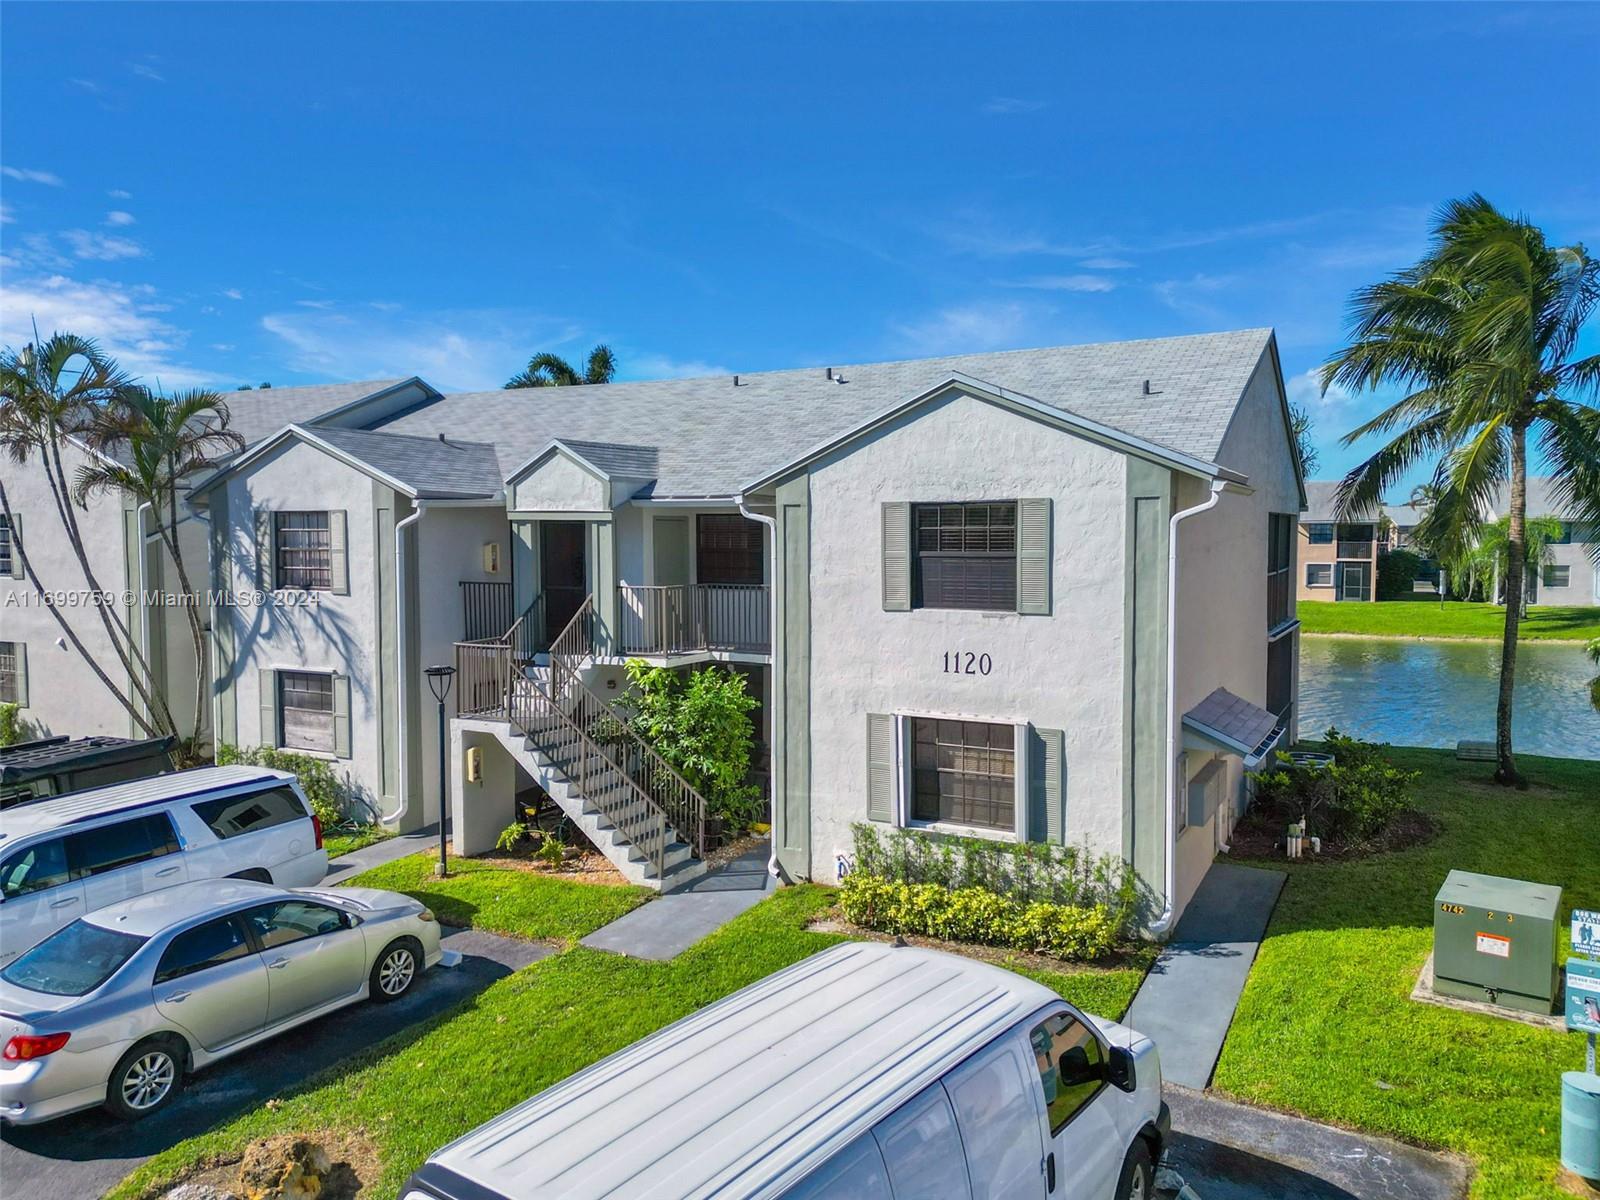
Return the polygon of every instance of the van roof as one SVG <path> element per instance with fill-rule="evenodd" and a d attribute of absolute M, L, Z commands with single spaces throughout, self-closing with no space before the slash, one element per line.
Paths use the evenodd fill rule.
<path fill-rule="evenodd" d="M 879 943 L 852 943 L 831 948 L 742 990 L 546 1090 L 441 1150 L 429 1161 L 511 1200 L 559 1195 L 566 1200 L 768 1196 L 793 1183 L 905 1100 L 1011 1026 L 1057 998 L 1049 989 L 999 968 L 941 952 Z"/>
<path fill-rule="evenodd" d="M 53 829 L 85 819 L 114 813 L 175 798 L 202 794 L 247 783 L 294 778 L 289 773 L 258 767 L 235 765 L 222 767 L 197 768 L 68 794 L 60 797 L 13 806 L 0 814 L 0 844 L 36 832 Z"/>

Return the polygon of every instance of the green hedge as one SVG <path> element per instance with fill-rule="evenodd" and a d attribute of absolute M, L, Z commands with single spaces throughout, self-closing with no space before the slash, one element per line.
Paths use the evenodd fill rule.
<path fill-rule="evenodd" d="M 371 823 L 371 813 L 347 777 L 338 773 L 330 763 L 323 759 L 270 747 L 244 747 L 222 744 L 217 747 L 216 761 L 219 766 L 238 764 L 257 766 L 288 772 L 296 776 L 314 813 L 325 829 L 330 830 L 349 825 L 366 825 Z"/>
<path fill-rule="evenodd" d="M 1116 949 L 1119 929 L 1115 915 L 1103 905 L 1082 906 L 1036 901 L 1019 901 L 979 887 L 950 888 L 932 883 L 914 884 L 857 873 L 845 877 L 840 890 L 842 910 L 848 919 L 861 927 L 887 933 L 906 933 L 1034 952 L 1069 961 L 1084 962 L 1106 957 Z"/>
<path fill-rule="evenodd" d="M 0 749 L 22 740 L 20 704 L 9 703 L 0 703 Z"/>

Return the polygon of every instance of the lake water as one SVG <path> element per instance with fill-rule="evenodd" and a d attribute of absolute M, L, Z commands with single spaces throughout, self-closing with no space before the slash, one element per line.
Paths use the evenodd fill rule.
<path fill-rule="evenodd" d="M 1461 739 L 1494 740 L 1500 650 L 1498 643 L 1396 640 L 1302 635 L 1300 655 L 1300 733 L 1308 738 L 1317 736 L 1330 725 L 1364 738 L 1400 745 L 1452 747 Z M 1591 704 L 1588 683 L 1600 670 L 1586 658 L 1581 645 L 1523 642 L 1518 651 L 1512 738 L 1516 751 L 1600 760 L 1600 715 Z"/>

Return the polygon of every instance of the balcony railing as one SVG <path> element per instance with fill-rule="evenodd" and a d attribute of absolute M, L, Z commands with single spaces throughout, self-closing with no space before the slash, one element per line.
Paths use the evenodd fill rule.
<path fill-rule="evenodd" d="M 1373 540 L 1349 540 L 1341 538 L 1337 541 L 1336 556 L 1341 559 L 1371 559 L 1374 545 Z"/>
<path fill-rule="evenodd" d="M 715 584 L 646 586 L 620 585 L 618 647 L 622 654 L 673 655 L 712 651 L 766 653 L 770 651 L 769 591 L 766 585 L 731 585 Z"/>

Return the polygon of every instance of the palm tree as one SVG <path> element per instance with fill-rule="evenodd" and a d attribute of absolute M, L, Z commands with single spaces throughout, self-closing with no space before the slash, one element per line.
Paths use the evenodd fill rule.
<path fill-rule="evenodd" d="M 63 443 L 85 438 L 97 415 L 129 381 L 112 359 L 103 354 L 93 340 L 58 332 L 46 340 L 0 354 L 0 449 L 18 466 L 37 459 L 68 542 L 80 567 L 90 606 L 100 620 L 123 677 L 129 680 L 128 691 L 118 684 L 85 645 L 79 633 L 53 599 L 61 585 L 48 589 L 41 581 L 18 529 L 4 483 L 0 478 L 0 511 L 12 532 L 12 546 L 31 585 L 77 653 L 129 714 L 135 726 L 148 736 L 176 731 L 166 700 L 151 689 L 149 668 L 115 603 L 115 593 L 103 587 L 89 561 L 78 520 L 78 508 L 62 460 Z"/>
<path fill-rule="evenodd" d="M 190 630 L 195 670 L 194 714 L 190 738 L 198 738 L 205 714 L 204 626 L 179 539 L 179 490 L 184 480 L 213 469 L 244 448 L 244 438 L 228 428 L 229 411 L 224 400 L 215 392 L 196 389 L 165 397 L 140 385 L 120 388 L 98 412 L 87 433 L 90 445 L 108 455 L 78 469 L 74 490 L 80 502 L 99 492 L 118 492 L 150 508 L 157 537 L 174 566 Z"/>
<path fill-rule="evenodd" d="M 582 375 L 563 358 L 553 353 L 541 352 L 531 358 L 526 369 L 514 376 L 504 385 L 505 389 L 556 386 L 572 386 L 610 383 L 615 376 L 616 366 L 613 354 L 608 346 L 599 344 L 590 352 Z"/>
<path fill-rule="evenodd" d="M 1346 446 L 1372 434 L 1390 435 L 1386 443 L 1342 481 L 1337 496 L 1342 513 L 1378 502 L 1384 490 L 1424 459 L 1438 456 L 1432 481 L 1439 490 L 1424 533 L 1453 558 L 1467 548 L 1501 487 L 1509 483 L 1505 620 L 1496 718 L 1497 782 L 1520 785 L 1513 755 L 1511 721 L 1527 535 L 1527 443 L 1532 432 L 1554 478 L 1554 495 L 1579 519 L 1600 519 L 1600 412 L 1590 402 L 1600 388 L 1600 355 L 1573 358 L 1581 334 L 1600 300 L 1600 263 L 1580 245 L 1556 247 L 1525 217 L 1504 215 L 1479 194 L 1445 204 L 1436 217 L 1430 249 L 1417 264 L 1353 296 L 1350 344 L 1330 357 L 1321 374 L 1324 390 L 1336 384 L 1355 389 L 1401 386 L 1408 394 L 1344 438 Z"/>
<path fill-rule="evenodd" d="M 1468 593 L 1477 588 L 1492 602 L 1498 602 L 1497 581 L 1510 578 L 1510 520 L 1508 516 L 1481 526 L 1473 544 L 1452 561 L 1451 570 L 1467 587 Z M 1558 543 L 1563 533 L 1563 522 L 1552 517 L 1528 517 L 1524 529 L 1524 569 L 1538 570 L 1554 561 L 1552 546 Z M 1524 587 L 1523 615 L 1526 616 L 1526 587 Z"/>

